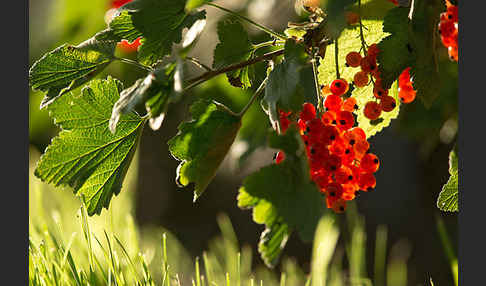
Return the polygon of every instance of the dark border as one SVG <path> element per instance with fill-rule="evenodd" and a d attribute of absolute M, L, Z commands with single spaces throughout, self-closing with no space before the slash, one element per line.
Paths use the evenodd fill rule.
<path fill-rule="evenodd" d="M 0 284 L 21 285 L 28 285 L 28 168 L 29 160 L 28 156 L 29 136 L 28 129 L 29 107 L 28 68 L 29 51 L 28 46 L 28 1 L 8 1 L 3 8 L 4 13 L 1 18 L 2 36 L 2 54 L 1 65 L 3 71 L 1 75 L 2 81 L 1 97 L 2 101 L 2 110 L 0 118 L 2 125 L 2 150 L 4 155 L 2 159 L 3 174 L 1 190 L 2 194 L 0 213 L 2 225 L 2 246 L 5 252 L 3 256 L 4 262 L 8 262 L 8 266 L 3 270 L 8 271 L 8 275 L 4 275 Z"/>

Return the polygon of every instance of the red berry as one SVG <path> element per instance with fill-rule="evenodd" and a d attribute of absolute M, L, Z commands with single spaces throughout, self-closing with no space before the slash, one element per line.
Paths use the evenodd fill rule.
<path fill-rule="evenodd" d="M 369 81 L 369 77 L 367 72 L 363 71 L 358 71 L 354 76 L 353 81 L 356 87 L 363 87 L 367 85 Z"/>
<path fill-rule="evenodd" d="M 354 152 L 357 159 L 360 159 L 365 155 L 369 148 L 369 143 L 365 140 L 359 140 L 361 141 L 357 141 L 353 146 Z"/>
<path fill-rule="evenodd" d="M 382 110 L 380 105 L 376 102 L 372 101 L 370 101 L 366 103 L 364 110 L 364 114 L 368 119 L 373 120 L 374 120 L 378 119 L 381 114 Z"/>
<path fill-rule="evenodd" d="M 338 213 L 341 213 L 345 211 L 346 207 L 346 201 L 343 199 L 342 198 L 335 200 L 329 200 L 331 201 L 327 202 L 329 208 L 330 207 L 334 212 Z"/>
<path fill-rule="evenodd" d="M 362 173 L 359 178 L 359 188 L 364 191 L 369 191 L 373 190 L 376 186 L 376 179 L 374 175 L 370 173 Z"/>
<path fill-rule="evenodd" d="M 344 101 L 342 108 L 344 111 L 353 112 L 353 111 L 358 109 L 357 102 L 355 98 L 354 97 L 350 97 Z"/>
<path fill-rule="evenodd" d="M 368 55 L 371 57 L 376 59 L 376 57 L 377 57 L 379 53 L 379 49 L 376 43 L 373 44 L 368 47 Z"/>
<path fill-rule="evenodd" d="M 353 51 L 351 52 L 349 52 L 346 56 L 346 64 L 351 67 L 359 67 L 362 57 L 360 53 Z"/>
<path fill-rule="evenodd" d="M 354 118 L 352 113 L 348 111 L 340 111 L 337 115 L 337 126 L 338 126 L 340 130 L 347 130 L 351 128 L 354 124 Z"/>
<path fill-rule="evenodd" d="M 407 84 L 407 85 L 400 86 L 398 90 L 399 92 L 399 97 L 402 103 L 408 103 L 413 102 L 416 96 L 416 92 L 413 88 L 411 84 Z"/>
<path fill-rule="evenodd" d="M 337 112 L 336 112 L 332 110 L 327 110 L 329 111 L 324 112 L 321 118 L 323 124 L 328 125 L 336 125 L 337 123 Z"/>
<path fill-rule="evenodd" d="M 304 122 L 307 121 L 314 119 L 316 116 L 316 110 L 313 104 L 309 103 L 304 103 L 303 106 L 302 110 L 300 114 L 300 120 L 301 118 Z"/>
<path fill-rule="evenodd" d="M 373 93 L 376 98 L 380 98 L 384 96 L 387 96 L 388 94 L 388 90 L 383 89 L 381 86 L 375 85 L 374 90 L 373 88 Z"/>
<path fill-rule="evenodd" d="M 369 56 L 369 55 L 367 56 L 366 56 L 362 59 L 360 64 L 361 68 L 361 70 L 367 73 L 371 73 L 377 70 L 376 59 Z"/>
<path fill-rule="evenodd" d="M 338 111 L 341 109 L 342 104 L 342 100 L 340 96 L 333 94 L 331 94 L 327 96 L 324 102 L 324 106 L 329 110 Z"/>
<path fill-rule="evenodd" d="M 383 96 L 380 100 L 380 105 L 383 111 L 385 112 L 389 112 L 393 110 L 396 106 L 396 101 L 393 97 L 386 95 L 387 96 Z"/>
<path fill-rule="evenodd" d="M 344 94 L 348 91 L 349 87 L 349 86 L 346 80 L 342 79 L 336 79 L 331 83 L 330 88 L 331 92 L 335 95 L 340 96 Z"/>
<path fill-rule="evenodd" d="M 360 161 L 360 166 L 362 170 L 368 173 L 373 173 L 377 171 L 379 167 L 379 160 L 377 156 L 371 153 L 368 153 L 364 155 Z"/>

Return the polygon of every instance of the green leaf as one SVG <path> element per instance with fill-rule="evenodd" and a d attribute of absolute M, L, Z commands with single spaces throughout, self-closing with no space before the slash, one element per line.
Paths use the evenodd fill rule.
<path fill-rule="evenodd" d="M 254 50 L 253 45 L 250 41 L 247 33 L 242 25 L 238 20 L 232 19 L 226 19 L 218 23 L 217 31 L 218 31 L 219 42 L 214 51 L 213 69 L 217 69 L 248 60 L 253 56 Z M 247 88 L 251 87 L 251 79 L 249 75 L 253 73 L 253 69 L 250 65 L 246 67 L 226 74 L 231 84 L 237 87 Z"/>
<path fill-rule="evenodd" d="M 277 262 L 285 245 L 287 238 L 293 230 L 297 230 L 302 240 L 307 241 L 312 240 L 318 222 L 326 208 L 325 200 L 309 177 L 308 163 L 304 153 L 302 143 L 296 128 L 293 126 L 288 129 L 284 135 L 279 136 L 274 133 L 270 136 L 270 147 L 285 150 L 286 158 L 282 163 L 269 165 L 252 174 L 245 179 L 238 195 L 238 207 L 243 208 L 252 208 L 254 222 L 265 225 L 266 229 L 260 238 L 259 251 L 267 266 L 274 266 Z"/>
<path fill-rule="evenodd" d="M 381 116 L 382 121 L 372 122 L 363 115 L 363 109 L 366 103 L 371 100 L 375 100 L 373 93 L 373 84 L 360 88 L 356 88 L 351 92 L 352 96 L 356 98 L 360 110 L 356 111 L 358 124 L 365 132 L 368 138 L 379 132 L 390 124 L 391 120 L 398 116 L 400 102 L 398 98 L 398 84 L 396 83 L 389 89 L 389 95 L 395 98 L 397 102 L 397 107 L 391 112 L 383 112 Z M 355 74 L 359 69 L 345 66 L 346 61 L 345 58 L 348 53 L 352 51 L 360 51 L 362 45 L 359 33 L 359 28 L 345 28 L 341 34 L 338 40 L 339 49 L 338 54 L 340 77 L 345 79 L 350 83 L 352 82 Z M 336 78 L 335 49 L 334 44 L 330 44 L 327 48 L 325 58 L 321 60 L 318 70 L 319 85 L 328 85 Z M 366 43 L 369 45 L 380 42 L 387 34 L 382 30 L 382 22 L 378 16 L 374 19 L 362 20 L 363 24 L 366 28 L 363 32 Z M 385 11 L 381 12 L 384 16 Z"/>
<path fill-rule="evenodd" d="M 278 109 L 286 111 L 299 111 L 304 102 L 314 102 L 316 94 L 312 68 L 309 63 L 310 59 L 303 45 L 296 43 L 292 38 L 285 43 L 285 50 L 284 59 L 281 63 L 277 64 L 273 70 L 269 73 L 263 102 L 266 106 L 266 111 L 269 115 L 272 125 L 278 125 Z"/>
<path fill-rule="evenodd" d="M 179 127 L 179 133 L 168 142 L 170 152 L 176 159 L 182 161 L 177 169 L 177 183 L 181 186 L 187 186 L 191 183 L 195 183 L 194 190 L 194 200 L 196 200 L 204 191 L 215 175 L 217 170 L 235 139 L 241 124 L 240 117 L 231 114 L 219 105 L 206 100 L 199 100 L 192 105 L 190 109 L 193 119 L 192 121 L 182 123 Z"/>
<path fill-rule="evenodd" d="M 398 81 L 395 81 L 389 90 L 389 96 L 395 98 L 397 106 L 390 112 L 382 112 L 379 119 L 375 121 L 371 121 L 365 116 L 363 112 L 365 104 L 369 101 L 376 99 L 373 94 L 373 85 L 371 84 L 362 88 L 356 88 L 353 92 L 353 97 L 355 97 L 357 101 L 357 105 L 361 108 L 354 113 L 357 113 L 357 118 L 358 126 L 364 130 L 367 137 L 368 138 L 378 133 L 388 126 L 390 125 L 392 119 L 396 119 L 398 117 L 400 109 L 400 101 L 398 95 Z"/>
<path fill-rule="evenodd" d="M 338 47 L 339 45 L 338 57 L 340 77 L 346 79 L 350 84 L 353 80 L 354 76 L 359 70 L 359 68 L 345 67 L 346 62 L 345 58 L 348 53 L 352 51 L 360 51 L 362 46 L 360 38 L 359 28 L 354 27 L 352 28 L 345 28 L 338 39 Z M 336 77 L 335 50 L 335 44 L 328 44 L 326 51 L 325 58 L 321 60 L 318 69 L 318 77 L 320 85 L 329 85 Z M 363 29 L 364 37 L 367 44 L 370 45 L 374 43 L 377 43 L 386 36 L 382 29 L 382 21 L 379 19 L 362 20 L 362 22 L 366 29 Z"/>
<path fill-rule="evenodd" d="M 150 117 L 149 123 L 152 129 L 156 130 L 159 129 L 165 116 L 170 99 L 174 100 L 177 95 L 174 89 L 174 74 L 175 64 L 168 64 L 167 66 L 161 67 L 148 74 L 144 79 L 139 79 L 130 87 L 122 91 L 118 100 L 113 107 L 112 115 L 109 122 L 109 127 L 112 132 L 115 132 L 116 126 L 122 114 L 128 113 L 133 111 L 137 104 L 144 102 Z"/>
<path fill-rule="evenodd" d="M 326 11 L 327 17 L 327 29 L 331 38 L 334 39 L 338 37 L 346 26 L 347 24 L 345 14 L 346 9 L 357 2 L 357 0 L 326 0 L 324 7 L 324 11 Z"/>
<path fill-rule="evenodd" d="M 105 36 L 111 32 L 106 30 L 97 34 L 93 37 L 76 46 L 65 44 L 46 54 L 33 65 L 29 71 L 29 82 L 33 90 L 39 90 L 47 93 L 41 104 L 40 108 L 44 108 L 51 103 L 58 97 L 72 90 L 89 81 L 107 66 L 113 59 L 116 42 Z"/>
<path fill-rule="evenodd" d="M 393 82 L 397 79 L 403 70 L 412 65 L 414 61 L 415 55 L 412 50 L 412 47 L 410 41 L 410 33 L 409 29 L 410 21 L 408 17 L 410 8 L 397 7 L 390 10 L 384 19 L 383 26 L 383 32 L 392 33 L 382 40 L 378 45 L 380 52 L 377 59 L 379 69 L 382 81 L 382 86 L 385 88 L 389 88 Z"/>
<path fill-rule="evenodd" d="M 182 42 L 182 32 L 184 28 L 189 28 L 198 20 L 205 19 L 205 11 L 185 13 L 186 0 L 149 0 L 131 2 L 120 9 L 120 14 L 113 18 L 109 25 L 110 28 L 118 38 L 133 41 L 139 37 L 143 37 L 138 52 L 138 59 L 140 63 L 147 65 L 152 65 L 171 53 L 172 45 Z"/>
<path fill-rule="evenodd" d="M 441 211 L 455 212 L 459 211 L 458 202 L 458 181 L 459 179 L 457 151 L 455 149 L 450 152 L 449 159 L 449 169 L 450 177 L 447 182 L 443 187 L 441 192 L 439 195 L 437 202 L 437 206 Z"/>
<path fill-rule="evenodd" d="M 63 129 L 52 141 L 41 158 L 35 171 L 35 175 L 45 182 L 57 185 L 68 185 L 74 188 L 74 193 L 82 197 L 90 215 L 101 213 L 102 208 L 108 208 L 112 196 L 120 192 L 124 178 L 134 154 L 145 121 L 133 112 L 121 116 L 116 133 L 112 134 L 108 128 L 108 124 L 113 106 L 117 99 L 122 88 L 122 83 L 109 77 L 105 80 L 94 80 L 87 86 L 83 88 L 80 94 L 69 93 L 59 98 L 47 107 L 55 123 Z"/>
<path fill-rule="evenodd" d="M 440 93 L 441 82 L 439 72 L 436 51 L 437 51 L 436 44 L 441 41 L 437 31 L 437 24 L 439 21 L 440 13 L 445 10 L 444 1 L 436 0 L 429 1 L 414 1 L 414 5 L 412 18 L 412 48 L 415 55 L 415 63 L 411 66 L 410 74 L 413 79 L 413 87 L 417 92 L 416 96 L 421 99 L 426 107 L 430 107 Z"/>

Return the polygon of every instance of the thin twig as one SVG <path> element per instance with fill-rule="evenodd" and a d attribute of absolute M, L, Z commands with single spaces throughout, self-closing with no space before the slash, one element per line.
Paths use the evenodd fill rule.
<path fill-rule="evenodd" d="M 282 40 L 287 40 L 287 37 L 276 32 L 262 25 L 257 23 L 252 20 L 241 15 L 235 12 L 225 8 L 213 3 L 207 3 L 207 5 L 217 8 L 235 16 L 254 25 L 260 29 L 261 30 L 273 36 Z"/>
<path fill-rule="evenodd" d="M 208 71 L 212 71 L 212 69 L 208 66 L 200 62 L 199 59 L 191 57 L 186 57 L 186 61 L 187 60 L 200 68 L 205 70 Z"/>
<path fill-rule="evenodd" d="M 338 44 L 338 39 L 336 38 L 334 42 L 335 46 L 335 57 L 336 73 L 336 78 L 339 79 L 340 77 L 339 69 L 338 54 L 338 49 L 339 51 Z"/>
<path fill-rule="evenodd" d="M 187 81 L 188 86 L 184 89 L 186 91 L 218 75 L 228 72 L 240 69 L 247 66 L 252 65 L 259 62 L 270 59 L 277 56 L 284 54 L 284 48 L 276 51 L 270 52 L 258 57 L 256 57 L 246 61 L 232 65 L 216 70 L 209 71 L 199 76 L 194 78 Z"/>
<path fill-rule="evenodd" d="M 286 43 L 284 42 L 286 41 L 280 40 L 277 41 L 273 40 L 271 41 L 269 41 L 254 45 L 253 44 L 253 49 L 254 51 L 264 47 L 273 46 L 280 46 Z"/>
<path fill-rule="evenodd" d="M 320 92 L 320 88 L 319 86 L 317 73 L 318 71 L 316 61 L 317 61 L 317 57 L 315 55 L 312 60 L 311 59 L 313 70 L 313 72 L 315 85 L 317 97 L 317 108 L 319 112 L 323 111 L 322 96 L 321 98 Z"/>
<path fill-rule="evenodd" d="M 360 37 L 363 51 L 365 56 L 367 56 L 366 42 L 365 41 L 363 31 L 363 25 L 361 19 L 361 15 L 359 18 L 359 19 Z M 358 0 L 358 5 L 359 12 L 358 12 L 360 16 L 361 14 L 361 0 Z"/>
<path fill-rule="evenodd" d="M 153 70 L 154 69 L 148 66 L 143 65 L 133 60 L 125 58 L 120 58 L 116 57 L 113 59 L 118 60 L 124 63 L 130 64 L 134 66 L 136 66 L 147 71 L 152 72 Z"/>
<path fill-rule="evenodd" d="M 250 100 L 247 104 L 238 114 L 239 117 L 243 116 L 246 112 L 251 106 L 255 100 L 263 90 L 265 88 L 268 78 L 269 77 L 266 77 L 255 92 Z"/>

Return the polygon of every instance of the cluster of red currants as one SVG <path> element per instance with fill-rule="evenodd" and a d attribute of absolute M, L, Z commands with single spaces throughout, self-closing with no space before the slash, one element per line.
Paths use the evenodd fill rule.
<path fill-rule="evenodd" d="M 376 185 L 375 173 L 379 167 L 379 161 L 377 156 L 369 152 L 369 145 L 364 131 L 358 127 L 353 127 L 355 122 L 352 110 L 356 108 L 356 100 L 351 97 L 343 101 L 341 97 L 346 93 L 349 87 L 347 82 L 342 79 L 335 79 L 329 87 L 331 94 L 327 95 L 324 104 L 327 110 L 319 116 L 313 104 L 304 103 L 297 122 L 301 137 L 305 145 L 310 169 L 310 177 L 317 185 L 321 193 L 325 194 L 327 207 L 338 213 L 343 212 L 346 207 L 346 202 L 354 199 L 360 190 L 365 192 L 372 191 Z M 291 113 L 280 111 L 281 132 L 285 132 L 292 122 L 289 118 Z M 277 165 L 285 159 L 285 155 L 281 150 L 276 157 Z"/>
<path fill-rule="evenodd" d="M 381 82 L 380 73 L 378 69 L 378 65 L 376 60 L 379 53 L 379 50 L 377 44 L 373 44 L 368 47 L 366 54 L 363 58 L 360 53 L 355 51 L 349 52 L 346 56 L 346 66 L 351 67 L 359 67 L 362 69 L 354 75 L 353 84 L 357 87 L 363 87 L 370 84 L 370 76 L 375 79 L 371 81 L 374 84 L 373 93 L 376 99 L 375 101 L 368 101 L 365 105 L 363 112 L 366 117 L 371 120 L 377 120 L 380 116 L 382 112 L 391 112 L 396 106 L 396 102 L 394 98 L 388 95 L 388 89 L 383 89 Z"/>
<path fill-rule="evenodd" d="M 457 43 L 458 35 L 458 7 L 452 4 L 446 0 L 447 10 L 440 14 L 440 22 L 438 28 L 441 38 L 443 44 L 448 50 L 448 54 L 451 60 L 458 61 L 458 41 Z"/>
<path fill-rule="evenodd" d="M 135 52 L 141 44 L 141 36 L 131 43 L 126 40 L 122 40 L 118 45 L 124 52 L 129 53 Z M 117 9 L 122 6 L 134 0 L 112 0 L 110 4 L 110 10 L 106 13 L 111 15 L 113 13 L 114 9 Z"/>

